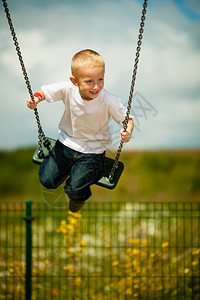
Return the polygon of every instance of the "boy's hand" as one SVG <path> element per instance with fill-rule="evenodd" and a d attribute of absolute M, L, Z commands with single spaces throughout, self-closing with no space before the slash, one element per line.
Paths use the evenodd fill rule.
<path fill-rule="evenodd" d="M 121 141 L 126 143 L 129 142 L 129 141 L 131 137 L 134 126 L 134 124 L 132 118 L 129 118 L 128 120 L 127 129 L 125 132 L 123 127 L 123 130 L 122 128 L 120 132 L 121 136 Z M 125 123 L 126 122 L 123 122 L 123 126 Z"/>
<path fill-rule="evenodd" d="M 129 130 L 125 131 L 123 130 L 125 129 L 121 129 L 120 133 L 121 135 L 121 141 L 126 143 L 129 142 L 129 141 L 131 137 L 132 132 L 128 131 Z"/>
<path fill-rule="evenodd" d="M 39 98 L 35 97 L 34 98 L 35 102 L 34 100 L 33 102 L 30 96 L 27 100 L 27 106 L 31 109 L 35 109 L 36 108 L 38 103 L 40 102 Z"/>
<path fill-rule="evenodd" d="M 35 93 L 34 94 L 33 96 L 35 101 L 32 101 L 31 97 L 30 96 L 27 100 L 27 106 L 31 109 L 35 109 L 37 106 L 37 104 L 45 99 L 44 93 L 42 89 L 41 89 Z"/>

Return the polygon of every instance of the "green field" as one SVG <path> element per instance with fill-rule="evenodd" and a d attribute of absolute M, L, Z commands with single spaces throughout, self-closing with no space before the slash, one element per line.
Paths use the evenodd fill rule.
<path fill-rule="evenodd" d="M 148 201 L 152 202 L 159 201 L 196 201 L 200 199 L 200 151 L 174 151 L 134 152 L 128 152 L 124 151 L 119 158 L 125 163 L 125 169 L 116 189 L 112 190 L 108 190 L 98 186 L 92 186 L 93 195 L 89 200 L 93 201 Z M 0 174 L 0 200 L 15 200 L 22 201 L 29 199 L 38 201 L 43 199 L 44 194 L 44 190 L 41 186 L 38 179 L 38 166 L 32 163 L 33 148 L 28 148 L 10 152 L 0 152 L 1 173 Z M 52 192 L 52 197 L 58 197 L 64 193 L 62 188 Z"/>

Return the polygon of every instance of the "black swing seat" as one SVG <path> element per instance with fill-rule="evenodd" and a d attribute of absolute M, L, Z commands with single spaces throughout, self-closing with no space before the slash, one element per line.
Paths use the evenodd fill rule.
<path fill-rule="evenodd" d="M 105 161 L 103 173 L 101 178 L 96 183 L 96 184 L 105 188 L 112 189 L 114 189 L 116 186 L 124 168 L 124 164 L 122 162 L 118 161 L 118 165 L 115 171 L 113 179 L 110 182 L 109 177 L 109 175 L 113 165 L 114 161 L 113 159 L 106 157 L 105 156 Z M 34 163 L 40 165 L 45 157 L 48 156 L 49 152 L 49 148 L 48 150 L 44 145 L 42 145 L 42 149 L 44 154 L 44 158 L 39 158 L 38 155 L 38 146 L 34 153 L 32 159 Z M 56 140 L 51 138 L 47 138 L 50 144 L 49 146 L 50 150 L 53 148 L 56 142 Z"/>

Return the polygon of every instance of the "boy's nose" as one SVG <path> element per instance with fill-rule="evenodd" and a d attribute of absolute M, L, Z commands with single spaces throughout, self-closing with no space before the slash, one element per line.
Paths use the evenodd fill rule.
<path fill-rule="evenodd" d="M 96 81 L 93 86 L 93 89 L 98 89 L 98 83 Z"/>

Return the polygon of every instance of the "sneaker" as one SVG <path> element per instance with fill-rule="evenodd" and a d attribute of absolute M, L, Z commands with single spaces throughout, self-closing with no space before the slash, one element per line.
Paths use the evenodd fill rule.
<path fill-rule="evenodd" d="M 78 202 L 71 200 L 69 202 L 69 210 L 74 213 L 78 212 L 83 207 L 85 203 L 85 201 L 81 202 L 78 203 Z"/>

